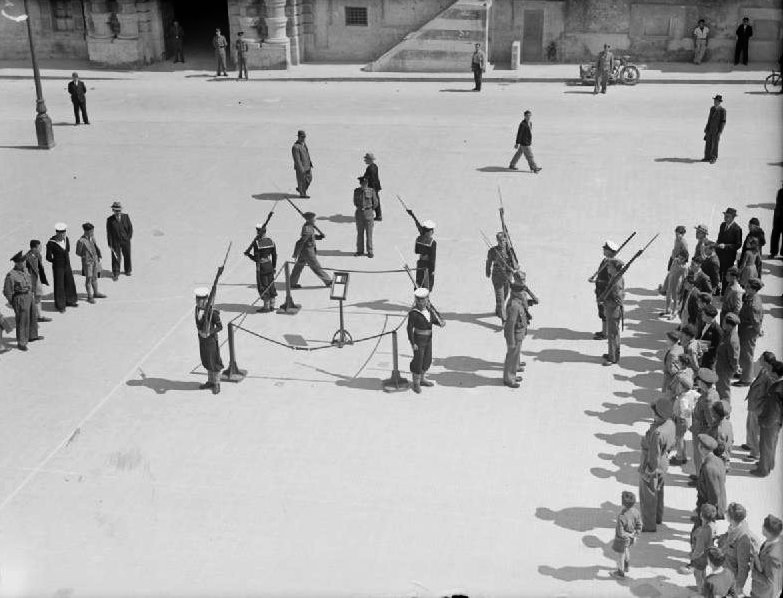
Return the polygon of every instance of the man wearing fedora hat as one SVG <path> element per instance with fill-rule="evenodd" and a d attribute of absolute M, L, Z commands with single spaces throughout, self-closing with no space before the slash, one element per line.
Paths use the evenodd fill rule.
<path fill-rule="evenodd" d="M 297 182 L 297 190 L 301 198 L 309 198 L 307 192 L 312 180 L 312 169 L 314 166 L 311 160 L 308 148 L 306 144 L 306 132 L 300 129 L 297 134 L 297 139 L 292 147 L 292 154 Z"/>
<path fill-rule="evenodd" d="M 742 229 L 736 222 L 737 211 L 734 207 L 729 207 L 723 212 L 724 220 L 720 226 L 716 242 L 715 250 L 720 263 L 720 269 L 721 283 L 725 284 L 725 275 L 729 268 L 735 264 L 738 250 L 742 247 L 743 235 Z"/>
<path fill-rule="evenodd" d="M 38 334 L 38 323 L 34 306 L 33 284 L 26 267 L 26 260 L 23 252 L 19 251 L 11 259 L 14 263 L 13 269 L 7 274 L 4 282 L 3 293 L 8 302 L 12 306 L 15 315 L 17 347 L 22 351 L 28 351 L 27 345 L 29 341 L 41 340 L 44 338 Z"/>
<path fill-rule="evenodd" d="M 55 228 L 55 235 L 48 240 L 46 248 L 46 260 L 52 264 L 55 306 L 60 313 L 64 313 L 67 307 L 78 307 L 78 298 L 70 260 L 70 242 L 66 234 L 67 228 L 66 223 L 56 223 Z"/>
<path fill-rule="evenodd" d="M 378 166 L 375 162 L 375 155 L 371 152 L 367 152 L 364 157 L 364 161 L 367 166 L 365 170 L 364 177 L 367 179 L 368 187 L 374 190 L 378 199 L 378 205 L 375 211 L 375 215 L 374 219 L 377 221 L 382 221 L 382 211 L 380 201 L 380 192 L 382 188 L 379 178 Z"/>
<path fill-rule="evenodd" d="M 643 525 L 642 532 L 655 532 L 658 524 L 662 524 L 664 509 L 664 477 L 668 469 L 669 461 L 669 453 L 675 448 L 676 440 L 676 429 L 673 417 L 673 400 L 667 397 L 661 397 L 652 406 L 654 418 L 652 423 L 641 442 L 641 458 L 639 468 L 639 489 L 640 507 Z"/>
<path fill-rule="evenodd" d="M 97 279 L 101 274 L 101 259 L 102 255 L 94 237 L 94 224 L 87 222 L 82 225 L 84 233 L 82 237 L 77 241 L 76 254 L 81 258 L 82 264 L 82 274 L 85 278 L 85 283 L 87 295 L 87 301 L 92 304 L 96 298 L 103 298 L 107 297 L 98 291 Z"/>
<path fill-rule="evenodd" d="M 374 258 L 373 247 L 373 234 L 375 211 L 378 205 L 378 198 L 375 190 L 368 186 L 368 180 L 366 176 L 358 177 L 360 186 L 354 190 L 353 201 L 355 208 L 355 217 L 357 233 L 356 244 L 356 251 L 355 256 L 362 256 L 365 252 L 365 239 L 366 241 L 367 257 Z"/>
<path fill-rule="evenodd" d="M 122 211 L 122 204 L 118 201 L 114 201 L 111 207 L 113 214 L 108 217 L 106 222 L 107 240 L 112 256 L 112 277 L 115 282 L 119 275 L 121 257 L 124 262 L 124 271 L 127 276 L 131 276 L 132 272 L 131 251 L 131 241 L 133 234 L 133 227 L 129 216 Z"/>
<path fill-rule="evenodd" d="M 726 121 L 726 111 L 722 105 L 723 97 L 719 94 L 713 97 L 714 104 L 710 109 L 707 123 L 704 130 L 704 138 L 705 144 L 704 157 L 702 161 L 709 162 L 713 164 L 717 161 L 720 137 L 724 129 Z"/>

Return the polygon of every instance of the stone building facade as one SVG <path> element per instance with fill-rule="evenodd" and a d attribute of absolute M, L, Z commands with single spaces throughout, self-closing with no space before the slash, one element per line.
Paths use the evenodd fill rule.
<path fill-rule="evenodd" d="M 750 45 L 751 61 L 775 62 L 781 51 L 783 0 L 29 0 L 30 16 L 40 57 L 86 59 L 101 65 L 138 66 L 165 60 L 171 53 L 170 25 L 175 18 L 197 24 L 199 17 L 209 21 L 192 42 L 209 55 L 209 28 L 219 21 L 231 41 L 241 29 L 250 45 L 249 65 L 253 68 L 282 69 L 305 62 L 364 62 L 369 70 L 464 70 L 466 57 L 476 42 L 486 43 L 490 62 L 502 68 L 510 63 L 512 42 L 521 42 L 521 62 L 578 62 L 594 57 L 604 42 L 640 61 L 689 61 L 692 51 L 692 31 L 700 17 L 705 19 L 712 32 L 708 60 L 720 63 L 732 59 L 735 29 L 743 16 L 748 16 L 755 29 Z M 0 60 L 28 58 L 25 25 L 0 17 Z M 20 14 L 22 1 L 16 0 L 5 11 Z"/>

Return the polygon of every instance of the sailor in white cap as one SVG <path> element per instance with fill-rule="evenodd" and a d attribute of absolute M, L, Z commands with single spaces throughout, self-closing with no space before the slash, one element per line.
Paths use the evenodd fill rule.
<path fill-rule="evenodd" d="M 55 226 L 55 235 L 48 240 L 46 247 L 46 260 L 52 263 L 55 308 L 61 313 L 65 312 L 66 307 L 78 307 L 76 287 L 70 262 L 70 242 L 66 235 L 67 225 L 59 221 Z"/>
<path fill-rule="evenodd" d="M 263 306 L 256 310 L 261 313 L 274 312 L 277 293 L 274 282 L 277 260 L 276 246 L 273 240 L 266 235 L 266 225 L 262 223 L 256 223 L 256 236 L 244 253 L 248 257 L 256 263 L 256 280 L 257 288 L 260 298 L 263 302 Z"/>
<path fill-rule="evenodd" d="M 206 288 L 196 288 L 194 292 L 196 302 L 195 313 L 195 319 L 199 340 L 199 349 L 202 366 L 207 370 L 208 381 L 200 386 L 201 389 L 211 388 L 213 394 L 218 394 L 220 390 L 220 373 L 224 366 L 220 354 L 218 334 L 223 328 L 220 318 L 220 312 L 212 307 L 209 303 L 210 290 Z"/>
<path fill-rule="evenodd" d="M 429 290 L 423 287 L 419 287 L 414 291 L 415 303 L 408 315 L 407 328 L 407 335 L 413 351 L 413 357 L 410 363 L 410 370 L 413 378 L 412 389 L 417 393 L 421 393 L 421 386 L 430 387 L 435 384 L 426 378 L 426 373 L 430 368 L 432 360 L 432 324 L 443 327 L 444 323 L 437 312 L 432 307 L 429 300 Z"/>
<path fill-rule="evenodd" d="M 606 289 L 608 283 L 610 278 L 606 269 L 606 261 L 616 255 L 618 248 L 616 243 L 607 239 L 604 243 L 602 248 L 603 252 L 603 258 L 596 273 L 588 281 L 595 284 L 595 293 L 597 302 L 598 314 L 602 322 L 602 330 L 594 333 L 593 338 L 596 340 L 607 340 L 607 325 L 603 303 L 600 299 L 600 297 Z"/>

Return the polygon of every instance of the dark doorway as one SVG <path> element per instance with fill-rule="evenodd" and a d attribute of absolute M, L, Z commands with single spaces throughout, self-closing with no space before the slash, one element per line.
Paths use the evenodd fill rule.
<path fill-rule="evenodd" d="M 521 58 L 523 62 L 535 62 L 542 61 L 543 57 L 543 33 L 544 11 L 539 9 L 526 9 L 524 12 L 522 44 L 522 56 Z"/>
<path fill-rule="evenodd" d="M 220 28 L 222 33 L 230 43 L 231 38 L 229 26 L 227 0 L 170 0 L 170 15 L 167 21 L 167 57 L 170 61 L 173 57 L 173 45 L 170 39 L 170 30 L 172 21 L 177 20 L 184 29 L 184 54 L 187 68 L 205 67 L 214 68 L 215 59 L 212 43 L 216 28 Z"/>

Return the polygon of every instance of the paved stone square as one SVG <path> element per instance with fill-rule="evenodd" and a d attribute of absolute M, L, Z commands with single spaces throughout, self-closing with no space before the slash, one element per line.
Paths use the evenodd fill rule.
<path fill-rule="evenodd" d="M 0 80 L 0 157 L 1 247 L 9 257 L 33 238 L 48 239 L 55 221 L 67 221 L 73 246 L 85 221 L 91 220 L 108 265 L 104 225 L 112 201 L 121 199 L 134 224 L 134 277 L 100 281 L 107 300 L 78 306 L 41 327 L 46 341 L 0 355 L 0 596 L 283 596 L 439 596 L 458 591 L 474 596 L 690 596 L 693 579 L 676 572 L 687 559 L 689 520 L 696 493 L 679 467 L 670 468 L 665 523 L 656 534 L 644 534 L 633 550 L 631 578 L 621 583 L 610 578 L 614 557 L 610 547 L 621 491 L 636 488 L 640 438 L 651 420 L 649 405 L 658 395 L 664 333 L 675 325 L 656 318 L 664 300 L 654 291 L 664 275 L 676 224 L 692 227 L 703 221 L 715 236 L 724 208 L 737 207 L 742 228 L 756 215 L 768 233 L 781 173 L 780 99 L 756 85 L 644 85 L 594 97 L 588 89 L 555 83 L 487 85 L 479 95 L 460 83 L 215 82 L 194 74 L 158 72 L 87 79 L 90 126 L 74 127 L 64 79 L 43 81 L 57 143 L 53 151 L 32 151 L 34 94 L 30 80 Z M 315 347 L 328 342 L 338 327 L 338 306 L 308 270 L 293 298 L 304 307 L 296 316 L 255 313 L 254 267 L 243 255 L 256 225 L 276 205 L 269 229 L 282 261 L 291 254 L 302 220 L 286 202 L 273 201 L 296 186 L 289 151 L 298 129 L 304 127 L 315 166 L 311 198 L 296 203 L 318 213 L 320 260 L 329 268 L 393 270 L 412 262 L 416 229 L 395 198 L 398 193 L 421 218 L 435 220 L 439 251 L 433 300 L 448 322 L 434 337 L 433 389 L 386 394 L 379 389 L 392 370 L 391 337 L 338 349 L 294 351 L 238 331 L 236 356 L 249 377 L 216 396 L 196 389 L 203 380 L 193 319 L 192 287 L 209 285 L 230 240 L 234 244 L 216 301 L 225 321 L 239 316 L 243 327 L 281 342 Z M 505 347 L 484 265 L 486 250 L 480 231 L 492 238 L 498 229 L 498 185 L 502 191 L 511 232 L 530 285 L 541 300 L 523 349 L 528 366 L 520 390 L 506 389 L 500 380 Z M 620 367 L 600 367 L 604 344 L 590 339 L 599 325 L 589 277 L 599 262 L 604 238 L 621 240 L 635 230 L 638 234 L 621 256 L 628 258 L 657 232 L 662 235 L 629 271 L 623 353 Z M 400 325 L 411 300 L 411 285 L 403 273 L 350 275 L 345 325 L 356 339 Z M 352 190 L 366 151 L 375 151 L 380 170 L 384 219 L 376 228 L 376 259 L 355 258 Z M 749 464 L 736 457 L 728 479 L 728 499 L 745 504 L 755 534 L 769 511 L 781 515 L 781 466 L 766 480 L 748 476 Z M 764 263 L 765 332 L 756 351 L 781 349 L 781 261 Z M 704 122 L 714 93 L 723 93 L 728 119 L 717 165 L 700 163 Z M 533 110 L 535 154 L 543 172 L 506 171 L 522 110 Z M 744 442 L 744 391 L 733 390 L 735 444 Z M 400 367 L 406 371 L 412 350 L 400 335 Z"/>

